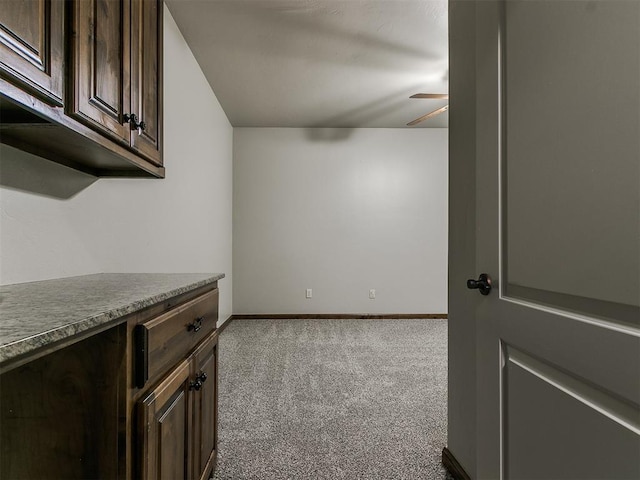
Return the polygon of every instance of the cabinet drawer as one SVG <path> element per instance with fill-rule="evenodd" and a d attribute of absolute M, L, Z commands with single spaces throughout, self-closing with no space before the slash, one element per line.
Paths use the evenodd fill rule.
<path fill-rule="evenodd" d="M 137 387 L 143 387 L 147 380 L 163 373 L 173 366 L 180 360 L 186 357 L 188 353 L 216 327 L 218 315 L 218 290 L 215 289 L 174 308 L 168 312 L 136 326 L 135 331 L 135 383 Z"/>

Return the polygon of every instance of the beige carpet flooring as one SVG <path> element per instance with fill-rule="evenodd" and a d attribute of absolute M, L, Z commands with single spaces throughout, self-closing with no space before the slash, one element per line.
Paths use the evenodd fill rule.
<path fill-rule="evenodd" d="M 318 320 L 236 320 L 222 333 L 219 343 L 219 448 L 217 469 L 214 478 L 219 480 L 264 479 L 412 479 L 439 480 L 448 478 L 440 462 L 442 448 L 446 445 L 447 347 L 447 320 Z"/>

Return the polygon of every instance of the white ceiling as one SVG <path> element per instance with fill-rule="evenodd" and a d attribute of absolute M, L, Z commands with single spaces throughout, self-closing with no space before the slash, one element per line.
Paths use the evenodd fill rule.
<path fill-rule="evenodd" d="M 417 92 L 446 93 L 448 88 L 447 0 L 166 0 L 171 12 L 233 126 L 272 127 L 405 127 L 407 122 L 446 104 L 445 100 L 409 99 L 410 95 Z M 414 127 L 446 127 L 449 115 L 445 112 Z"/>

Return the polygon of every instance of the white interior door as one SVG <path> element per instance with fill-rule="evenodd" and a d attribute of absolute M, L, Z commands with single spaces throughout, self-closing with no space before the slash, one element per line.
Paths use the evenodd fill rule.
<path fill-rule="evenodd" d="M 479 302 L 477 317 L 477 478 L 534 479 L 640 479 L 640 1 L 478 0 L 477 5 L 477 61 L 476 275 L 487 272 L 493 279 L 493 291 Z"/>

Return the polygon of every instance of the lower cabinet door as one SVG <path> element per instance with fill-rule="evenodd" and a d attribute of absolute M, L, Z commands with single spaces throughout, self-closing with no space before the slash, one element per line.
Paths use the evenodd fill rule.
<path fill-rule="evenodd" d="M 199 384 L 199 388 L 193 393 L 194 407 L 194 438 L 193 461 L 194 469 L 192 479 L 197 480 L 206 479 L 215 466 L 217 451 L 217 381 L 218 333 L 216 331 L 198 347 L 193 356 L 194 377 Z"/>
<path fill-rule="evenodd" d="M 192 423 L 192 396 L 193 386 L 190 381 L 191 365 L 190 360 L 185 360 L 172 370 L 166 378 L 145 397 L 138 404 L 137 444 L 139 449 L 139 478 L 146 480 L 190 480 L 192 475 L 190 458 Z"/>

